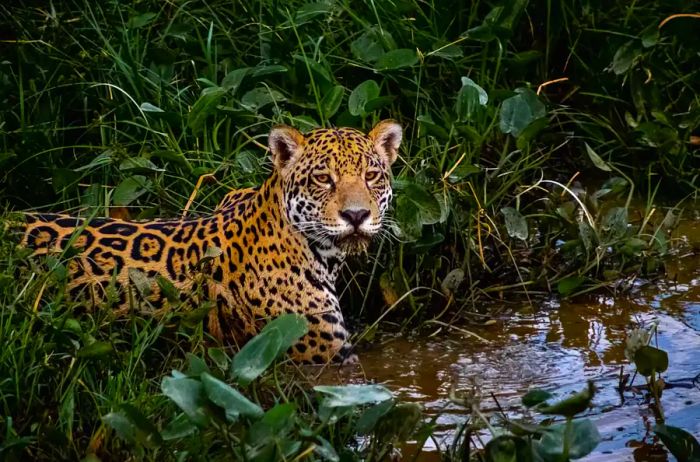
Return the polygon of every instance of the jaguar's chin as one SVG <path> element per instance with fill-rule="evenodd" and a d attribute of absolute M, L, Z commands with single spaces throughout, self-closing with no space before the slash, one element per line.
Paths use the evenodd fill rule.
<path fill-rule="evenodd" d="M 355 232 L 345 236 L 341 236 L 336 243 L 341 250 L 350 255 L 366 252 L 373 236 L 359 232 Z"/>

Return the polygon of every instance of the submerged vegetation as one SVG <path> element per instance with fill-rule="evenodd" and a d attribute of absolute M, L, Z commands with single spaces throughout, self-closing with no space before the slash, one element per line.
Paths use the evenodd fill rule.
<path fill-rule="evenodd" d="M 86 216 L 148 217 L 208 213 L 229 189 L 259 185 L 269 172 L 264 139 L 271 125 L 284 122 L 304 130 L 319 126 L 351 126 L 365 129 L 390 116 L 404 125 L 406 142 L 395 168 L 393 219 L 386 239 L 375 243 L 366 260 L 345 269 L 342 304 L 348 316 L 371 325 L 360 337 L 367 338 L 388 319 L 408 330 L 426 321 L 449 323 L 490 314 L 484 300 L 504 296 L 531 299 L 548 292 L 571 296 L 603 288 L 622 291 L 634 280 L 663 273 L 663 258 L 675 251 L 669 235 L 686 200 L 695 195 L 700 163 L 700 70 L 697 65 L 700 20 L 692 2 L 498 1 L 451 2 L 247 1 L 84 1 L 20 2 L 0 5 L 0 203 L 5 210 L 67 210 Z M 81 314 L 64 295 L 67 254 L 38 265 L 3 232 L 0 267 L 0 458 L 4 460 L 121 460 L 129 457 L 152 460 L 243 460 L 380 460 L 392 454 L 398 441 L 429 439 L 432 424 L 421 422 L 415 406 L 398 403 L 380 386 L 318 388 L 299 370 L 273 363 L 281 348 L 244 384 L 235 372 L 237 353 L 213 347 L 200 327 L 201 313 L 173 312 L 160 321 L 132 315 L 118 320 L 104 310 Z M 661 413 L 658 366 L 643 374 Z M 456 440 L 454 458 L 468 460 L 470 447 Z M 500 439 L 500 443 L 518 445 L 522 435 Z M 660 209 L 659 199 L 678 205 Z"/>

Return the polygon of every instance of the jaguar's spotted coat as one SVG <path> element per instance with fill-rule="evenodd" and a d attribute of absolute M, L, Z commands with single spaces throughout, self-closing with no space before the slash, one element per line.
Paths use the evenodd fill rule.
<path fill-rule="evenodd" d="M 138 268 L 154 279 L 159 275 L 171 281 L 184 298 L 197 287 L 216 305 L 206 320 L 209 331 L 216 337 L 229 343 L 254 334 L 269 319 L 283 313 L 303 313 L 309 323 L 309 332 L 290 352 L 295 359 L 302 362 L 323 363 L 332 360 L 354 360 L 334 287 L 339 266 L 347 254 L 364 249 L 370 238 L 378 232 L 391 199 L 390 167 L 396 158 L 402 134 L 400 126 L 391 121 L 380 122 L 367 136 L 351 128 L 318 129 L 305 136 L 291 127 L 275 127 L 268 137 L 275 171 L 260 188 L 229 192 L 213 215 L 197 219 L 136 222 L 113 219 L 94 219 L 86 224 L 83 219 L 62 215 L 28 213 L 23 243 L 39 254 L 59 252 L 70 244 L 81 252 L 69 262 L 70 294 L 76 298 L 82 293 L 90 295 L 94 303 L 104 299 L 111 281 L 115 281 L 121 295 L 117 309 L 128 310 L 125 286 L 130 283 L 129 268 Z M 167 310 L 170 304 L 159 285 L 153 282 L 145 305 L 152 309 Z M 222 250 L 203 268 L 197 266 L 211 246 Z"/>

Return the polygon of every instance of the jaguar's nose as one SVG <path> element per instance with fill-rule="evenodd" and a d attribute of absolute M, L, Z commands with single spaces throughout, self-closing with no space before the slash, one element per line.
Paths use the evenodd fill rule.
<path fill-rule="evenodd" d="M 370 211 L 366 209 L 347 209 L 340 212 L 340 216 L 347 222 L 357 229 L 363 224 L 370 215 Z"/>

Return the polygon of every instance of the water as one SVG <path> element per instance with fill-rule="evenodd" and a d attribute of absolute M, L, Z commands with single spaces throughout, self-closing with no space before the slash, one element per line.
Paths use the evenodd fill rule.
<path fill-rule="evenodd" d="M 488 342 L 483 342 L 460 331 L 436 328 L 433 334 L 413 338 L 395 337 L 361 355 L 362 371 L 345 372 L 324 379 L 345 382 L 372 380 L 383 383 L 396 392 L 401 399 L 420 403 L 428 416 L 438 415 L 437 446 L 444 448 L 452 439 L 456 425 L 465 421 L 466 410 L 448 399 L 450 389 L 463 390 L 475 388 L 482 392 L 481 411 L 492 414 L 498 410 L 492 393 L 506 413 L 516 417 L 521 409 L 519 399 L 531 386 L 553 391 L 559 396 L 583 389 L 587 379 L 593 380 L 598 390 L 593 408 L 585 414 L 596 423 L 604 441 L 584 461 L 655 461 L 674 460 L 655 440 L 648 430 L 654 425 L 654 417 L 640 393 L 625 392 L 622 397 L 617 389 L 622 365 L 627 373 L 633 371 L 624 356 L 624 343 L 627 331 L 634 327 L 658 322 L 658 346 L 669 353 L 670 365 L 664 376 L 666 381 L 682 385 L 664 390 L 662 401 L 668 424 L 681 427 L 700 438 L 700 257 L 692 249 L 700 247 L 700 225 L 695 220 L 680 224 L 677 235 L 686 241 L 687 253 L 668 263 L 668 279 L 652 283 L 636 282 L 633 290 L 625 295 L 601 294 L 571 301 L 548 300 L 535 307 L 523 306 L 487 327 L 464 326 Z M 439 451 L 430 439 L 417 460 L 439 461 Z M 643 378 L 637 377 L 635 384 L 643 384 Z"/>

